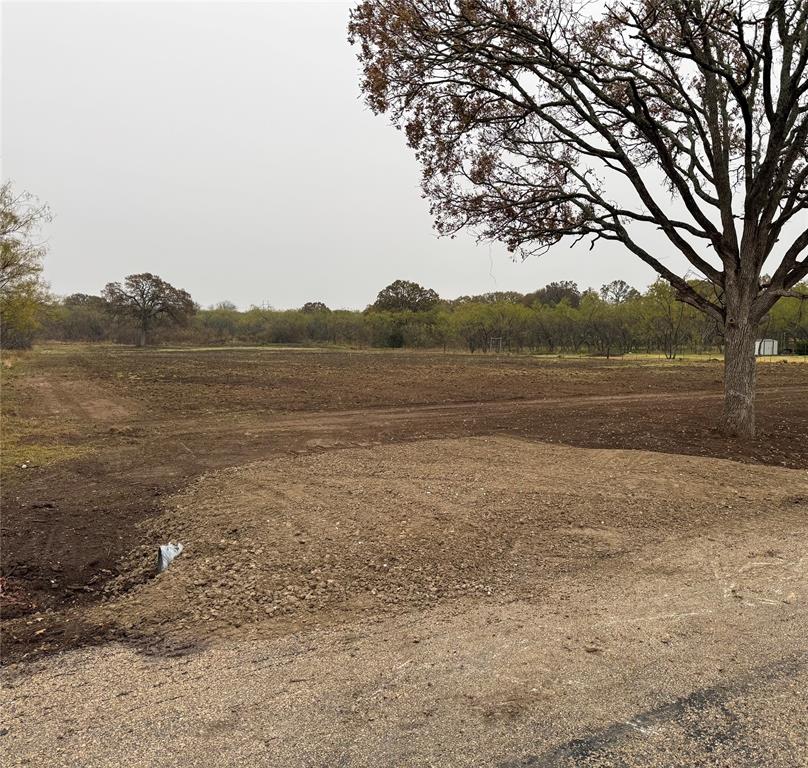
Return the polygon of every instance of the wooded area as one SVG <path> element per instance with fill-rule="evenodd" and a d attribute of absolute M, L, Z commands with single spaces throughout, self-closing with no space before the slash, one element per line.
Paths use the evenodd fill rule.
<path fill-rule="evenodd" d="M 403 295 L 397 304 L 391 300 L 391 285 L 381 291 L 376 302 L 363 311 L 330 309 L 321 302 L 310 302 L 298 310 L 279 310 L 256 306 L 242 312 L 227 301 L 205 309 L 201 308 L 178 324 L 169 318 L 157 320 L 149 335 L 151 343 L 237 344 L 333 344 L 359 347 L 460 349 L 472 352 L 499 351 L 555 353 L 584 353 L 608 356 L 632 352 L 661 353 L 671 359 L 684 352 L 720 352 L 723 344 L 722 329 L 714 320 L 677 300 L 674 290 L 661 279 L 642 293 L 617 280 L 597 290 L 580 291 L 573 282 L 552 283 L 533 293 L 501 292 L 445 300 L 413 283 L 412 301 Z M 53 302 L 44 308 L 39 337 L 52 340 L 139 343 L 138 324 L 129 316 L 113 312 L 103 297 L 78 294 Z M 797 299 L 784 299 L 773 308 L 761 326 L 761 336 L 778 340 L 781 353 L 808 354 L 808 304 Z M 424 303 L 424 293 L 435 298 Z M 808 285 L 798 287 L 808 295 Z"/>

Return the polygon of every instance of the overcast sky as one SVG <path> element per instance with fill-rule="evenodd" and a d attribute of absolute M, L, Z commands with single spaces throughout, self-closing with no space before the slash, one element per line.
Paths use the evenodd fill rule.
<path fill-rule="evenodd" d="M 531 291 L 553 280 L 572 279 L 587 288 L 619 277 L 641 288 L 654 280 L 651 270 L 616 246 L 558 246 L 547 256 L 516 263 L 501 246 L 477 245 L 473 236 L 437 239 L 419 187 L 419 169 L 401 133 L 370 113 L 359 97 L 357 64 L 346 38 L 348 3 L 2 3 L 2 176 L 50 203 L 56 217 L 48 229 L 50 246 L 45 275 L 55 293 L 99 292 L 106 282 L 148 270 L 185 289 L 203 306 L 226 299 L 242 307 L 265 303 L 282 309 L 318 299 L 333 307 L 365 307 L 382 287 L 399 277 L 420 282 L 447 298 L 495 290 Z M 682 262 L 663 245 L 666 262 L 675 268 Z"/>

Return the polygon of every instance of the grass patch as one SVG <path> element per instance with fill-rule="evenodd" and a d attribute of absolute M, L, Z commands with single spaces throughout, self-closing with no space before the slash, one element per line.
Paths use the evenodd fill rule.
<path fill-rule="evenodd" d="M 44 466 L 58 462 L 78 458 L 92 452 L 88 446 L 79 446 L 56 442 L 42 443 L 31 443 L 22 441 L 30 435 L 31 424 L 22 424 L 20 430 L 10 432 L 4 423 L 2 438 L 2 457 L 0 461 L 0 471 L 6 479 L 12 474 L 16 474 L 17 470 L 24 471 L 28 468 Z"/>
<path fill-rule="evenodd" d="M 63 419 L 44 414 L 38 409 L 35 396 L 27 390 L 22 381 L 29 372 L 36 352 L 4 353 L 0 370 L 0 472 L 6 481 L 32 468 L 69 460 L 92 453 L 94 449 L 87 445 L 78 445 L 67 442 L 65 432 L 72 426 Z"/>

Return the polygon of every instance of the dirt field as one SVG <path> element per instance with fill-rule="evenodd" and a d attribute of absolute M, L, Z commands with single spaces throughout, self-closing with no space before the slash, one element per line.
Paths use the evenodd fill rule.
<path fill-rule="evenodd" d="M 808 765 L 807 653 L 808 365 L 789 363 L 760 365 L 760 437 L 751 444 L 729 443 L 717 433 L 721 369 L 717 362 L 666 363 L 393 353 L 264 350 L 172 351 L 52 346 L 4 370 L 3 649 L 10 707 L 3 739 L 9 765 L 119 765 L 122 759 L 142 765 L 751 765 Z M 181 540 L 187 549 L 165 575 L 152 574 L 156 543 Z"/>

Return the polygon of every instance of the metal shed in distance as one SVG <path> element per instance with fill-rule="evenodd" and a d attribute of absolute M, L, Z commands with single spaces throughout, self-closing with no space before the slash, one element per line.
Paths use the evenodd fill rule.
<path fill-rule="evenodd" d="M 763 339 L 755 341 L 755 356 L 774 356 L 778 355 L 778 341 L 774 339 Z"/>

